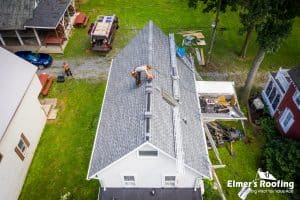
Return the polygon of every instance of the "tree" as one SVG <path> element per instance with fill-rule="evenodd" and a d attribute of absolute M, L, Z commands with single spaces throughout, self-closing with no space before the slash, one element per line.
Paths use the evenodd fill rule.
<path fill-rule="evenodd" d="M 247 76 L 242 93 L 242 100 L 246 105 L 250 94 L 251 90 L 255 77 L 260 66 L 264 58 L 266 53 L 273 53 L 277 51 L 282 43 L 288 36 L 292 28 L 293 20 L 296 16 L 297 13 L 295 7 L 298 3 L 291 0 L 269 0 L 269 4 L 268 9 L 264 15 L 264 20 L 260 23 L 256 25 L 257 39 L 259 47 L 251 68 Z"/>
<path fill-rule="evenodd" d="M 266 137 L 266 142 L 263 151 L 263 160 L 264 168 L 272 173 L 277 179 L 281 179 L 285 181 L 294 181 L 295 185 L 293 197 L 299 196 L 300 192 L 299 180 L 300 178 L 300 142 L 289 139 L 282 137 L 278 131 L 277 132 L 275 121 L 270 117 L 265 117 L 261 119 L 261 126 L 263 133 Z"/>
<path fill-rule="evenodd" d="M 220 12 L 225 12 L 227 7 L 230 6 L 232 10 L 236 10 L 237 6 L 237 1 L 239 0 L 189 0 L 188 3 L 189 7 L 191 7 L 196 8 L 200 2 L 202 2 L 207 5 L 206 6 L 203 10 L 203 12 L 208 12 L 213 11 L 211 12 L 216 12 L 216 17 L 212 27 L 213 28 L 211 41 L 209 47 L 208 53 L 207 64 L 209 64 L 211 60 L 211 56 L 215 40 L 216 36 L 216 30 L 217 30 L 220 19 Z"/>
<path fill-rule="evenodd" d="M 267 13 L 268 5 L 268 1 L 264 0 L 243 0 L 238 3 L 241 5 L 241 10 L 239 15 L 242 26 L 242 28 L 240 28 L 240 33 L 242 34 L 246 32 L 246 34 L 240 54 L 241 59 L 246 57 L 246 55 L 247 49 L 249 44 L 252 33 L 258 24 L 263 22 L 265 15 L 263 14 Z"/>

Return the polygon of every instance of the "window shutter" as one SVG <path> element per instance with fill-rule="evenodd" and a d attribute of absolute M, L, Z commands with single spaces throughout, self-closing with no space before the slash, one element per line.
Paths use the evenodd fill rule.
<path fill-rule="evenodd" d="M 30 142 L 29 141 L 25 136 L 22 132 L 21 137 L 28 148 L 30 146 Z"/>
<path fill-rule="evenodd" d="M 20 150 L 19 151 L 18 147 L 15 147 L 15 151 L 16 153 L 22 161 L 23 161 L 25 157 L 24 156 Z"/>

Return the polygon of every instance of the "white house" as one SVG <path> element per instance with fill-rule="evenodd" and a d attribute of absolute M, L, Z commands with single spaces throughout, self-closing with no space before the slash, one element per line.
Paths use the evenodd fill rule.
<path fill-rule="evenodd" d="M 0 91 L 1 95 L 0 102 L 0 200 L 14 200 L 18 198 L 20 192 L 40 137 L 46 121 L 46 116 L 38 99 L 39 94 L 42 86 L 36 74 L 36 67 L 0 47 Z"/>
<path fill-rule="evenodd" d="M 121 199 L 135 200 L 140 199 L 160 199 L 200 199 L 203 192 L 202 179 L 211 179 L 211 165 L 208 155 L 207 146 L 201 116 L 201 111 L 196 86 L 195 74 L 192 63 L 183 61 L 176 56 L 176 48 L 173 34 L 167 36 L 151 22 L 118 54 L 112 62 L 96 135 L 87 178 L 99 180 L 101 186 L 98 198 L 102 200 Z M 150 72 L 155 76 L 151 82 L 147 81 L 145 76 L 142 72 L 142 85 L 138 87 L 134 78 L 130 76 L 131 70 L 146 63 L 155 67 Z"/>

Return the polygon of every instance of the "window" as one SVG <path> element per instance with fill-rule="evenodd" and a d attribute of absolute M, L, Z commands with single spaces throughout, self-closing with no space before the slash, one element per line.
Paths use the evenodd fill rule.
<path fill-rule="evenodd" d="M 143 150 L 139 151 L 139 156 L 158 156 L 158 151 L 141 151 Z"/>
<path fill-rule="evenodd" d="M 279 103 L 280 99 L 280 95 L 278 94 L 277 94 L 272 104 L 273 109 L 275 110 L 277 107 Z"/>
<path fill-rule="evenodd" d="M 272 92 L 270 94 L 269 99 L 270 103 L 272 103 L 275 97 L 276 93 L 276 87 L 273 87 Z"/>
<path fill-rule="evenodd" d="M 125 175 L 127 176 L 123 176 L 124 185 L 127 186 L 135 186 L 135 176 L 131 175 Z"/>
<path fill-rule="evenodd" d="M 300 92 L 298 91 L 297 90 L 293 96 L 293 100 L 296 105 L 297 105 L 298 109 L 300 109 Z"/>
<path fill-rule="evenodd" d="M 286 133 L 292 125 L 294 121 L 294 117 L 293 114 L 290 109 L 286 108 L 282 115 L 281 116 L 279 120 L 281 126 L 284 132 Z"/>
<path fill-rule="evenodd" d="M 21 137 L 16 147 L 15 146 L 15 151 L 16 153 L 22 161 L 26 158 L 25 157 L 26 150 L 30 145 L 29 141 L 28 140 L 23 133 L 22 133 L 20 137 Z"/>
<path fill-rule="evenodd" d="M 164 179 L 164 185 L 167 186 L 175 186 L 175 184 L 176 176 L 165 176 Z"/>
<path fill-rule="evenodd" d="M 267 87 L 266 92 L 266 94 L 268 97 L 270 93 L 273 86 L 273 81 L 270 81 Z"/>
<path fill-rule="evenodd" d="M 24 151 L 25 153 L 25 147 L 26 149 L 24 141 L 21 139 L 20 138 L 18 145 L 19 150 L 23 153 Z"/>

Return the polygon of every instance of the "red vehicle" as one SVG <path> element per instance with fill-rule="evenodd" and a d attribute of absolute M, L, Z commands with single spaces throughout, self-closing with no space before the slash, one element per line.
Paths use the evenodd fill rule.
<path fill-rule="evenodd" d="M 88 32 L 91 38 L 91 46 L 92 50 L 97 51 L 103 52 L 107 52 L 112 49 L 112 43 L 114 36 L 115 33 L 119 26 L 118 25 L 118 18 L 114 15 L 112 16 L 99 16 L 95 22 L 91 24 L 90 28 Z"/>

